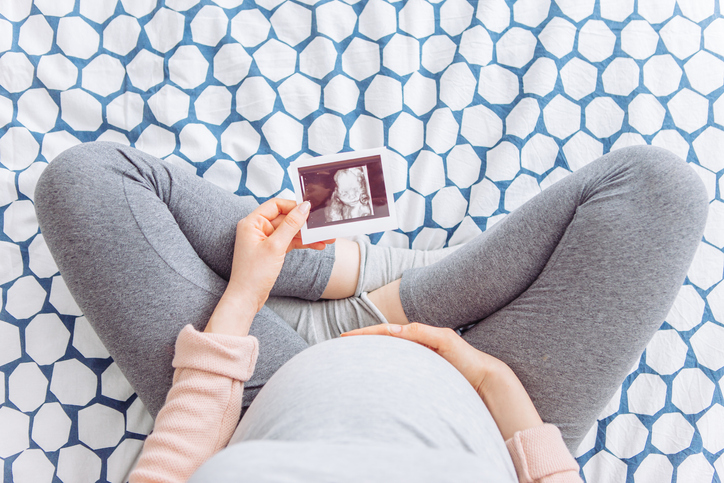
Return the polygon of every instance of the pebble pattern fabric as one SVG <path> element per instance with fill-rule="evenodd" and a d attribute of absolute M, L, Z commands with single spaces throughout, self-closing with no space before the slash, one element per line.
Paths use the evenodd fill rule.
<path fill-rule="evenodd" d="M 662 146 L 685 158 L 704 181 L 711 200 L 708 226 L 687 279 L 669 316 L 576 453 L 586 482 L 724 482 L 724 12 L 721 0 L 406 0 L 0 0 L 0 266 L 0 461 L 6 482 L 123 482 L 152 425 L 151 419 L 73 301 L 49 253 L 34 216 L 33 191 L 40 173 L 59 152 L 82 141 L 107 140 L 130 144 L 184 168 L 232 192 L 258 199 L 292 195 L 286 168 L 292 159 L 385 145 L 392 151 L 391 180 L 400 219 L 400 230 L 369 236 L 374 243 L 428 249 L 464 242 L 489 227 L 537 193 L 606 152 L 638 143 Z"/>

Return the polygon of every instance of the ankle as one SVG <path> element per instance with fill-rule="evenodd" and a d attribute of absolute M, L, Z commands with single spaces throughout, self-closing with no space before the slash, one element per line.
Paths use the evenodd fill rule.
<path fill-rule="evenodd" d="M 401 279 L 398 279 L 390 283 L 369 293 L 368 298 L 384 316 L 389 323 L 402 325 L 409 324 L 409 322 L 402 306 L 399 290 Z"/>
<path fill-rule="evenodd" d="M 355 242 L 344 239 L 338 239 L 335 244 L 335 259 L 331 275 L 321 298 L 326 299 L 341 299 L 356 295 L 356 291 L 359 283 L 361 260 L 360 246 Z"/>

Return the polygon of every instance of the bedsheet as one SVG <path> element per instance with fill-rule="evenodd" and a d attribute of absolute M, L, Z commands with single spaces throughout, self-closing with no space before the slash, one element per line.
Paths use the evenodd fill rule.
<path fill-rule="evenodd" d="M 493 225 L 529 198 L 604 153 L 629 145 L 650 144 L 665 147 L 687 160 L 706 185 L 711 202 L 708 225 L 691 269 L 667 319 L 575 454 L 587 482 L 707 482 L 724 480 L 724 133 L 724 21 L 721 0 L 255 0 L 16 0 L 0 2 L 0 270 L 0 461 L 6 482 L 123 482 L 153 422 L 71 298 L 39 232 L 33 209 L 33 190 L 39 175 L 60 151 L 80 142 L 105 139 L 133 145 L 240 195 L 264 199 L 292 194 L 286 166 L 300 157 L 381 146 L 391 149 L 392 182 L 401 229 L 369 236 L 374 243 L 425 249 L 461 243 Z"/>

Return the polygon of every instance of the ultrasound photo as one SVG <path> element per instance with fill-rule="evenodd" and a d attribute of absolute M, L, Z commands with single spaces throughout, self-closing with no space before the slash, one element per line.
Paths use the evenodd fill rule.
<path fill-rule="evenodd" d="M 397 226 L 396 217 L 391 216 L 390 206 L 394 211 L 394 199 L 387 189 L 383 164 L 383 151 L 375 150 L 365 156 L 360 153 L 347 153 L 304 160 L 290 164 L 290 174 L 297 193 L 298 202 L 309 201 L 311 205 L 310 212 L 305 228 L 302 232 L 303 238 L 306 232 L 315 232 L 315 236 L 334 237 L 388 230 L 391 225 Z M 347 228 L 335 227 L 341 224 Z"/>

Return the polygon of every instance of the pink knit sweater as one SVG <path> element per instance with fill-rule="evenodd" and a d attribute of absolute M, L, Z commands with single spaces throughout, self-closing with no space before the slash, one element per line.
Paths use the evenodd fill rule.
<path fill-rule="evenodd" d="M 157 416 L 153 432 L 146 440 L 139 462 L 130 477 L 129 483 L 172 483 L 184 482 L 208 459 L 226 446 L 236 428 L 240 416 L 243 385 L 252 375 L 258 352 L 258 342 L 253 336 L 239 337 L 198 332 L 189 325 L 179 333 L 173 365 L 175 369 L 173 384 L 163 407 Z M 544 425 L 515 433 L 506 443 L 515 466 L 520 483 L 564 483 L 581 482 L 578 465 L 565 446 L 559 430 L 554 425 Z"/>

